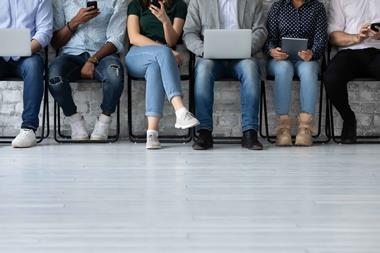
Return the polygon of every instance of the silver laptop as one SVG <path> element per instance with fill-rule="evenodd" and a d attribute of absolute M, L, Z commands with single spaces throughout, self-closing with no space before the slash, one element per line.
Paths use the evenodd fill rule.
<path fill-rule="evenodd" d="M 22 57 L 31 55 L 31 35 L 29 29 L 0 29 L 1 46 L 0 47 L 0 56 L 8 57 L 12 56 L 16 56 Z"/>
<path fill-rule="evenodd" d="M 248 29 L 232 30 L 214 29 L 216 30 L 205 30 L 204 35 L 204 58 L 211 59 L 243 59 L 251 57 L 252 49 L 252 31 Z"/>

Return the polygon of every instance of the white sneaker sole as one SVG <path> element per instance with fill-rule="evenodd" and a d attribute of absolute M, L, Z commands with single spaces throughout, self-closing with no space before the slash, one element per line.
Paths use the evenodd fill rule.
<path fill-rule="evenodd" d="M 100 136 L 92 136 L 91 135 L 90 140 L 97 141 L 104 141 L 108 139 L 108 137 Z"/>
<path fill-rule="evenodd" d="M 35 142 L 30 145 L 22 146 L 24 145 L 17 145 L 12 143 L 11 147 L 12 146 L 14 148 L 29 148 L 37 145 L 37 142 Z"/>
<path fill-rule="evenodd" d="M 199 122 L 195 122 L 195 123 L 187 125 L 184 126 L 176 123 L 175 126 L 175 128 L 180 129 L 185 129 L 192 128 L 199 125 L 201 123 Z"/>
<path fill-rule="evenodd" d="M 157 146 L 158 145 L 152 145 L 150 146 L 146 146 L 146 149 L 149 150 L 154 150 L 161 149 L 161 145 Z"/>
<path fill-rule="evenodd" d="M 89 137 L 87 136 L 83 136 L 81 137 L 77 137 L 71 138 L 71 140 L 76 141 L 85 141 L 89 140 Z"/>

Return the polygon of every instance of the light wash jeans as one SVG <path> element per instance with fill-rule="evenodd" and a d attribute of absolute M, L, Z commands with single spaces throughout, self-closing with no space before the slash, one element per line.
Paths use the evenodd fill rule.
<path fill-rule="evenodd" d="M 196 130 L 205 129 L 211 131 L 213 130 L 213 116 L 212 118 L 214 99 L 214 82 L 225 77 L 232 77 L 240 81 L 240 93 L 242 117 L 242 131 L 253 130 L 258 130 L 258 115 L 259 109 L 261 81 L 260 80 L 260 69 L 256 59 L 230 60 L 218 60 L 204 59 L 198 57 L 196 62 L 195 71 L 195 106 L 196 116 L 200 123 Z"/>
<path fill-rule="evenodd" d="M 146 46 L 140 47 L 136 46 L 132 46 L 126 56 L 126 63 L 129 74 L 134 77 L 141 78 L 145 77 L 146 83 L 146 111 L 145 115 L 153 117 L 162 117 L 164 102 L 166 93 L 169 103 L 174 96 L 182 96 L 182 90 L 179 69 L 174 55 L 169 47 L 162 45 L 154 45 L 152 46 Z"/>
<path fill-rule="evenodd" d="M 315 113 L 315 107 L 317 94 L 318 80 L 318 75 L 320 72 L 320 65 L 318 61 L 305 62 L 300 60 L 295 62 L 289 61 L 279 61 L 272 58 L 268 63 L 267 70 L 269 75 L 273 76 L 275 78 L 274 87 L 274 92 L 275 108 L 277 115 L 288 115 L 291 107 L 292 81 L 295 73 L 300 79 L 300 100 L 301 112 L 308 113 L 314 115 Z"/>
<path fill-rule="evenodd" d="M 34 54 L 29 57 L 23 57 L 16 61 L 11 60 L 7 62 L 0 56 L 0 77 L 14 77 L 14 76 L 24 79 L 23 94 L 23 103 L 24 107 L 22 115 L 22 123 L 21 128 L 26 128 L 30 129 L 37 130 L 39 123 L 39 115 L 40 107 L 43 95 L 44 85 L 44 62 L 42 58 L 39 54 Z"/>

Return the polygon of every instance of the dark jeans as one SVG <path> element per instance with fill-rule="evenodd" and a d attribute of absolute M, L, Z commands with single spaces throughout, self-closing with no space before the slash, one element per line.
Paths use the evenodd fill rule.
<path fill-rule="evenodd" d="M 17 77 L 23 79 L 24 83 L 23 90 L 23 103 L 24 107 L 22 115 L 22 123 L 21 128 L 26 128 L 30 129 L 37 130 L 39 123 L 39 116 L 40 107 L 43 95 L 44 85 L 44 62 L 41 56 L 37 54 L 35 54 L 30 57 L 21 58 L 17 61 L 11 60 L 7 62 L 0 56 L 0 78 L 11 77 Z"/>
<path fill-rule="evenodd" d="M 54 61 L 49 68 L 49 89 L 52 95 L 62 109 L 66 116 L 70 116 L 77 113 L 77 108 L 73 100 L 70 81 L 79 80 L 81 79 L 81 70 L 84 65 L 90 56 L 87 52 L 80 55 L 63 55 L 54 60 Z M 95 80 L 101 81 L 103 89 L 103 100 L 101 106 L 102 112 L 107 115 L 111 114 L 116 111 L 117 104 L 121 96 L 124 86 L 124 70 L 118 55 L 110 55 L 100 60 L 99 64 L 96 67 L 94 75 Z"/>
<path fill-rule="evenodd" d="M 369 48 L 368 49 L 356 50 L 342 50 L 333 58 L 328 67 L 324 76 L 327 93 L 333 104 L 340 114 L 343 119 L 349 121 L 355 119 L 355 115 L 350 106 L 348 100 L 347 83 L 353 79 L 363 77 L 380 79 L 380 49 Z"/>

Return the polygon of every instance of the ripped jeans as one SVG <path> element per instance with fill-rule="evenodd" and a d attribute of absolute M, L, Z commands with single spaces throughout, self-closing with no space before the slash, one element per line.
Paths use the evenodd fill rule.
<path fill-rule="evenodd" d="M 81 70 L 84 65 L 90 56 L 88 53 L 83 53 L 79 55 L 62 55 L 55 59 L 49 68 L 49 89 L 52 95 L 64 112 L 65 116 L 70 116 L 77 113 L 77 108 L 73 100 L 72 93 L 70 85 L 70 81 L 79 80 L 81 79 Z M 101 107 L 103 114 L 110 115 L 115 112 L 116 108 L 124 87 L 124 70 L 118 55 L 110 55 L 100 60 L 99 64 L 95 67 L 94 79 L 102 82 L 103 96 Z"/>

